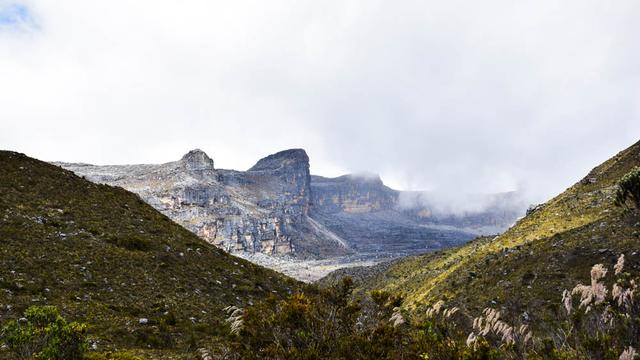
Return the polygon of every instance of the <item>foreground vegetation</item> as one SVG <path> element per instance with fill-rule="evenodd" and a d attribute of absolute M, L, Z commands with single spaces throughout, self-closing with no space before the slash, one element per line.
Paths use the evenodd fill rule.
<path fill-rule="evenodd" d="M 640 169 L 640 142 L 593 170 L 588 176 L 549 202 L 531 209 L 515 226 L 496 238 L 480 238 L 459 248 L 403 259 L 360 275 L 354 282 L 349 276 L 332 275 L 318 286 L 305 286 L 283 276 L 228 255 L 206 243 L 143 203 L 138 197 L 119 188 L 93 184 L 59 168 L 14 153 L 0 152 L 2 171 L 0 175 L 0 284 L 1 358 L 44 359 L 126 359 L 149 358 L 248 359 L 635 359 L 640 345 L 640 307 L 635 299 L 640 268 Z"/>
<path fill-rule="evenodd" d="M 229 308 L 229 323 L 235 340 L 221 357 L 229 359 L 504 359 L 634 359 L 640 340 L 640 307 L 634 299 L 637 288 L 635 276 L 625 270 L 625 256 L 621 255 L 611 267 L 596 263 L 591 269 L 589 285 L 578 284 L 571 289 L 556 295 L 555 305 L 562 309 L 563 316 L 543 331 L 534 331 L 523 321 L 512 323 L 502 318 L 501 311 L 488 307 L 478 314 L 470 314 L 457 307 L 450 307 L 443 301 L 436 302 L 423 313 L 410 314 L 400 309 L 402 299 L 384 291 L 373 291 L 364 300 L 352 297 L 353 284 L 350 278 L 344 278 L 340 283 L 324 289 L 316 289 L 291 296 L 284 300 L 272 300 L 247 309 Z"/>

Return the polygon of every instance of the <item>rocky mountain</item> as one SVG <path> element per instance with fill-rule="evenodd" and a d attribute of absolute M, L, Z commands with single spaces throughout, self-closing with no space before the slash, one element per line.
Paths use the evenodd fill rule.
<path fill-rule="evenodd" d="M 525 206 L 521 199 L 514 193 L 487 195 L 482 198 L 473 200 L 487 204 L 477 211 L 454 213 L 441 211 L 432 203 L 430 194 L 425 192 L 398 191 L 385 186 L 379 176 L 371 174 L 354 174 L 333 178 L 312 176 L 311 189 L 312 199 L 311 216 L 334 233 L 346 240 L 349 247 L 359 252 L 390 252 L 400 254 L 409 254 L 453 246 L 479 235 L 488 233 L 495 234 L 502 231 L 512 224 L 521 213 Z"/>
<path fill-rule="evenodd" d="M 0 297 L 0 322 L 21 317 L 25 309 L 32 305 L 56 305 L 67 319 L 88 323 L 88 337 L 97 351 L 121 349 L 138 349 L 144 352 L 144 358 L 185 358 L 186 351 L 192 352 L 198 347 L 217 343 L 225 328 L 223 307 L 230 305 L 247 306 L 269 297 L 282 298 L 299 288 L 301 284 L 280 274 L 230 255 L 183 228 L 145 203 L 136 195 L 121 188 L 89 182 L 64 169 L 17 153 L 0 151 Z M 205 176 L 212 168 L 212 162 L 200 152 L 191 152 L 180 162 L 180 171 L 188 171 L 195 176 Z M 203 201 L 200 193 L 180 193 L 188 202 Z M 132 167 L 134 178 L 158 167 Z M 0 358 L 5 356 L 4 347 L 0 351 Z M 156 354 L 161 349 L 163 356 Z"/>
<path fill-rule="evenodd" d="M 340 254 L 346 252 L 341 245 L 315 229 L 308 217 L 310 201 L 309 159 L 303 149 L 291 149 L 260 159 L 250 170 L 244 172 L 214 168 L 214 162 L 204 152 L 197 150 L 190 151 L 178 161 L 157 165 L 98 166 L 83 164 L 59 164 L 95 182 L 119 186 L 139 194 L 146 202 L 209 242 L 233 253 L 262 253 L 270 255 L 281 255 L 295 253 L 304 255 Z"/>
<path fill-rule="evenodd" d="M 621 254 L 625 255 L 625 268 L 636 272 L 640 267 L 640 219 L 637 211 L 629 211 L 613 204 L 620 179 L 640 164 L 640 141 L 595 168 L 584 178 L 554 198 L 529 210 L 526 216 L 498 237 L 481 237 L 462 246 L 419 256 L 411 256 L 375 266 L 337 270 L 321 281 L 331 283 L 348 274 L 357 280 L 360 291 L 367 292 L 372 289 L 384 289 L 403 296 L 408 309 L 420 309 L 439 300 L 446 300 L 449 306 L 456 306 L 472 313 L 479 313 L 486 307 L 495 308 L 526 323 L 537 323 L 556 320 L 561 314 L 560 307 L 561 292 L 565 289 L 572 289 L 575 284 L 589 282 L 588 275 L 592 266 L 599 263 L 611 268 Z"/>
<path fill-rule="evenodd" d="M 424 200 L 414 207 L 401 207 L 400 200 L 407 194 L 388 188 L 377 175 L 365 174 L 328 178 L 310 175 L 308 155 L 301 149 L 291 149 L 274 154 L 260 160 L 247 171 L 217 169 L 209 156 L 200 150 L 190 151 L 178 161 L 155 165 L 126 165 L 100 166 L 84 164 L 56 163 L 94 182 L 120 186 L 138 194 L 149 204 L 209 242 L 233 253 L 295 256 L 299 258 L 325 258 L 357 253 L 389 253 L 398 254 L 417 253 L 458 244 L 473 238 L 486 221 L 496 225 L 494 229 L 504 229 L 514 221 L 521 208 L 503 214 L 504 218 L 498 219 L 493 213 L 487 212 L 451 218 L 435 216 Z"/>

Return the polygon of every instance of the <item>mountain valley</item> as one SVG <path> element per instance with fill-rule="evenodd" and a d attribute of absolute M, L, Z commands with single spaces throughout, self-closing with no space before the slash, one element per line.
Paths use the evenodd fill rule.
<path fill-rule="evenodd" d="M 265 157 L 246 171 L 216 169 L 212 159 L 201 150 L 190 151 L 178 161 L 157 165 L 118 165 L 98 166 L 86 164 L 55 163 L 93 182 L 122 187 L 137 194 L 150 205 L 210 243 L 238 256 L 306 281 L 316 280 L 336 268 L 375 263 L 404 255 L 417 254 L 458 245 L 481 234 L 500 232 L 512 224 L 524 211 L 526 204 L 514 193 L 488 195 L 493 201 L 481 211 L 457 214 L 439 213 L 429 206 L 429 194 L 396 191 L 384 185 L 379 176 L 370 174 L 355 174 L 332 178 L 310 175 L 309 157 L 303 149 L 290 149 Z M 407 197 L 419 199 L 409 206 L 402 205 Z"/>

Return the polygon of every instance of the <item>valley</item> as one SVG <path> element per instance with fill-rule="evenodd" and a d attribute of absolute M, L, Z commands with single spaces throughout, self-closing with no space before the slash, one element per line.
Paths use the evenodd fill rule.
<path fill-rule="evenodd" d="M 640 235 L 640 141 L 598 166 L 563 193 L 531 209 L 503 233 L 465 241 L 462 236 L 500 223 L 493 213 L 464 217 L 443 216 L 420 220 L 429 211 L 396 207 L 397 192 L 384 186 L 379 178 L 349 176 L 332 179 L 315 177 L 316 183 L 305 183 L 306 171 L 290 173 L 289 162 L 277 154 L 262 160 L 246 174 L 229 170 L 212 171 L 213 162 L 203 153 L 192 152 L 176 164 L 99 167 L 67 164 L 63 167 L 91 168 L 92 182 L 60 167 L 13 152 L 0 151 L 0 237 L 2 244 L 0 279 L 0 322 L 5 324 L 0 335 L 6 346 L 0 350 L 0 358 L 11 358 L 38 331 L 38 316 L 53 317 L 60 327 L 64 317 L 75 321 L 63 326 L 80 340 L 73 351 L 97 359 L 214 359 L 254 359 L 347 358 L 373 359 L 393 353 L 400 357 L 513 359 L 551 351 L 550 359 L 615 359 L 636 346 L 640 309 L 633 298 L 640 261 L 638 246 Z M 253 226 L 252 216 L 270 214 L 274 220 L 257 223 L 262 232 L 247 231 L 243 237 L 221 235 L 197 236 L 198 225 L 207 224 L 210 208 L 227 209 L 238 218 L 220 218 L 220 223 Z M 165 214 L 176 216 L 199 215 L 189 231 Z M 137 183 L 136 193 L 103 182 Z M 324 242 L 325 252 L 312 254 L 313 241 Z M 162 213 L 150 204 L 167 204 L 167 198 L 173 201 Z M 302 231 L 315 235 L 308 244 Z M 275 204 L 263 205 L 276 193 Z M 387 246 L 381 246 L 381 236 L 386 236 Z M 569 325 L 574 333 L 561 332 Z M 583 285 L 591 273 L 591 285 Z M 232 243 L 243 247 L 223 248 Z"/>
<path fill-rule="evenodd" d="M 504 230 L 523 214 L 526 204 L 514 193 L 485 195 L 487 206 L 477 211 L 459 214 L 438 212 L 429 202 L 429 193 L 397 191 L 385 186 L 379 176 L 371 174 L 353 174 L 332 178 L 311 175 L 309 157 L 303 149 L 289 149 L 267 156 L 246 171 L 219 169 L 214 166 L 214 160 L 202 151 L 196 149 L 187 153 L 178 161 L 155 165 L 115 165 L 99 166 L 87 164 L 54 163 L 93 182 L 118 186 L 138 194 L 148 204 L 210 243 L 228 252 L 305 281 L 317 279 L 331 269 L 367 264 L 410 254 L 418 254 L 462 244 L 478 235 L 493 234 Z"/>

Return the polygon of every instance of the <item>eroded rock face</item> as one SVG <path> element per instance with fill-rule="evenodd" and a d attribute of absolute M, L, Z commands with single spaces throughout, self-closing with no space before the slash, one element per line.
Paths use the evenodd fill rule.
<path fill-rule="evenodd" d="M 494 194 L 491 199 L 480 199 L 488 205 L 477 211 L 455 214 L 441 211 L 433 203 L 429 193 L 416 193 L 397 191 L 385 186 L 379 176 L 370 174 L 356 174 L 332 178 L 312 176 L 311 187 L 312 198 L 311 217 L 330 231 L 346 241 L 350 248 L 359 253 L 385 253 L 408 254 L 422 252 L 457 245 L 478 235 L 498 233 L 510 226 L 521 213 L 524 208 L 524 203 L 518 203 L 512 194 Z M 406 198 L 414 198 L 414 202 L 408 202 Z"/>
<path fill-rule="evenodd" d="M 184 155 L 180 161 L 157 165 L 96 166 L 83 164 L 59 164 L 96 182 L 120 186 L 137 193 L 147 202 L 174 220 L 208 241 L 230 252 L 264 253 L 271 255 L 280 255 L 298 253 L 302 255 L 322 255 L 322 251 L 336 254 L 346 253 L 346 249 L 324 235 L 315 233 L 308 223 L 308 213 L 310 201 L 310 186 L 309 159 L 304 150 L 294 149 L 281 152 L 260 160 L 256 165 L 246 172 L 220 169 L 215 169 L 213 160 L 201 150 L 193 150 Z"/>
<path fill-rule="evenodd" d="M 483 233 L 482 227 L 488 225 L 491 231 L 503 230 L 514 221 L 518 213 L 498 207 L 492 210 L 464 215 L 439 214 L 422 199 L 419 205 L 408 208 L 400 206 L 405 193 L 388 188 L 377 175 L 367 174 L 347 175 L 336 178 L 327 178 L 310 175 L 309 158 L 303 149 L 289 149 L 263 158 L 247 171 L 216 169 L 213 160 L 203 151 L 197 149 L 188 152 L 178 161 L 157 165 L 128 165 L 100 166 L 62 163 L 58 164 L 95 182 L 119 186 L 139 194 L 141 198 L 172 219 L 206 240 L 232 253 L 283 255 L 323 258 L 353 253 L 388 254 L 419 253 L 461 243 Z"/>
<path fill-rule="evenodd" d="M 390 209 L 394 208 L 398 200 L 398 191 L 393 190 L 385 186 L 378 175 L 370 174 L 351 174 L 335 178 L 326 178 L 318 176 L 312 176 L 312 203 L 315 210 L 325 213 L 335 213 L 339 212 L 354 213 L 367 213 Z"/>

